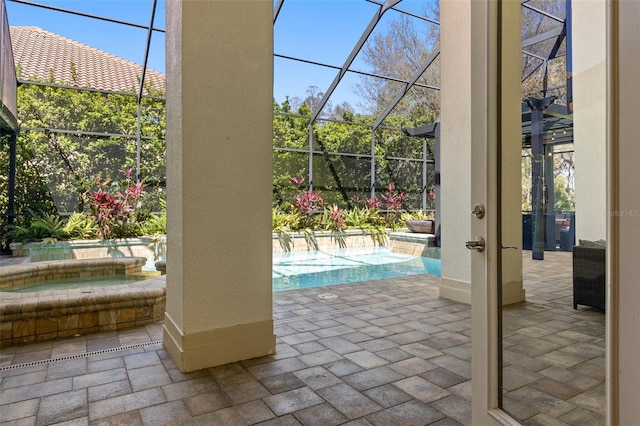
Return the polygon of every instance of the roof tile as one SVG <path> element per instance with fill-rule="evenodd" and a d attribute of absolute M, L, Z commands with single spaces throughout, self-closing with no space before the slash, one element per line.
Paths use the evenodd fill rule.
<path fill-rule="evenodd" d="M 19 80 L 43 80 L 48 81 L 52 75 L 54 82 L 63 84 L 108 91 L 137 92 L 143 66 L 94 48 L 84 44 L 37 27 L 13 26 L 10 29 L 12 47 Z M 164 74 L 147 68 L 145 82 L 156 88 L 164 90 L 165 86 L 165 78 Z M 72 74 L 72 62 L 77 76 L 75 83 Z"/>

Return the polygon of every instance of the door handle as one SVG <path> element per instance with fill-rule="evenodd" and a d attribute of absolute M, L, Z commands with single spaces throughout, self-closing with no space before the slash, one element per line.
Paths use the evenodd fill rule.
<path fill-rule="evenodd" d="M 479 252 L 480 252 L 484 251 L 485 247 L 485 240 L 480 236 L 478 236 L 476 240 L 467 241 L 466 243 L 466 247 L 470 250 L 475 250 Z"/>

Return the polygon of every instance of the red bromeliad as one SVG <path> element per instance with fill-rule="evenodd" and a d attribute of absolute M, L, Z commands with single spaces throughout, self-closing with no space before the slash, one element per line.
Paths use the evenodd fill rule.
<path fill-rule="evenodd" d="M 125 186 L 124 191 L 121 191 L 120 185 L 115 184 L 109 179 L 102 181 L 98 176 L 94 176 L 94 180 L 98 187 L 97 191 L 88 193 L 89 202 L 90 202 L 94 220 L 99 224 L 99 236 L 104 239 L 127 235 L 128 227 L 133 225 L 135 211 L 138 206 L 140 198 L 143 194 L 144 184 L 140 182 L 135 183 L 131 177 L 134 168 L 118 170 L 125 175 Z M 105 190 L 109 187 L 115 187 L 118 189 L 112 192 Z"/>

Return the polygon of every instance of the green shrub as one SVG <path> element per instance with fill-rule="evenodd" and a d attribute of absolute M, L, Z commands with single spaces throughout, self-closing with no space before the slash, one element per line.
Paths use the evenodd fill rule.
<path fill-rule="evenodd" d="M 157 214 L 150 214 L 145 217 L 139 217 L 138 220 L 141 224 L 140 229 L 142 235 L 155 236 L 166 235 L 167 229 L 166 205 L 166 201 L 160 199 L 161 209 L 162 207 L 161 213 Z"/>
<path fill-rule="evenodd" d="M 93 239 L 98 237 L 98 224 L 90 217 L 82 213 L 74 212 L 67 220 L 63 228 L 70 239 Z"/>
<path fill-rule="evenodd" d="M 13 225 L 9 226 L 9 237 L 16 242 L 28 242 L 46 240 L 55 240 L 68 239 L 69 235 L 64 228 L 64 221 L 60 216 L 51 214 L 43 214 L 42 216 L 36 217 L 31 221 L 29 225 L 25 227 L 17 225 Z"/>

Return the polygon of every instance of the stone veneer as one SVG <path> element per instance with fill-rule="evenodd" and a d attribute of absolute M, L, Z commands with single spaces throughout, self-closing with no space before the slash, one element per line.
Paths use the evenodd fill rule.
<path fill-rule="evenodd" d="M 435 245 L 435 237 L 433 234 L 429 234 L 410 232 L 391 232 L 389 235 L 390 246 L 392 251 L 394 252 L 412 255 L 440 259 L 440 248 Z"/>
<path fill-rule="evenodd" d="M 165 277 L 155 277 L 130 284 L 105 287 L 94 287 L 70 290 L 52 290 L 30 293 L 13 293 L 0 291 L 0 347 L 4 346 L 49 340 L 94 332 L 111 331 L 147 324 L 163 319 L 165 310 Z M 139 273 L 146 258 L 105 258 L 98 259 L 48 261 L 7 266 L 0 268 L 0 289 L 49 279 L 84 277 L 100 275 Z"/>

